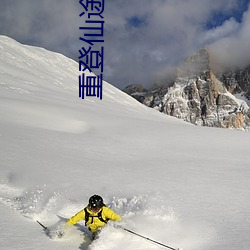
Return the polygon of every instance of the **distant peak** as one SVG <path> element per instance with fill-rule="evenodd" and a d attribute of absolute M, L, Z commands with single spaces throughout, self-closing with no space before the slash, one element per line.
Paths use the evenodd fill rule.
<path fill-rule="evenodd" d="M 202 49 L 187 58 L 184 63 L 181 64 L 178 68 L 178 76 L 181 77 L 192 77 L 197 75 L 202 74 L 210 70 L 210 57 L 209 53 L 207 49 Z"/>

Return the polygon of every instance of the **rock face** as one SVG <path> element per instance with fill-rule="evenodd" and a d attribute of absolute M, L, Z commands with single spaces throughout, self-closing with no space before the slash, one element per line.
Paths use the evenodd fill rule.
<path fill-rule="evenodd" d="M 244 69 L 228 70 L 228 71 L 221 74 L 218 74 L 218 79 L 223 82 L 230 93 L 234 94 L 241 93 L 249 100 L 250 100 L 250 65 Z"/>
<path fill-rule="evenodd" d="M 137 100 L 138 100 L 138 101 L 143 103 L 144 99 L 144 95 L 145 95 L 147 91 L 143 86 L 144 85 L 138 84 L 133 84 L 129 85 L 123 89 L 124 92 L 132 96 Z"/>
<path fill-rule="evenodd" d="M 211 69 L 208 50 L 203 49 L 196 54 L 188 58 L 180 67 L 177 71 L 177 77 L 173 84 L 169 87 L 166 86 L 156 87 L 148 91 L 136 91 L 137 100 L 148 106 L 156 109 L 166 114 L 179 118 L 197 125 L 216 127 L 243 129 L 250 128 L 250 110 L 246 102 L 237 98 L 232 94 L 241 93 L 248 97 L 250 96 L 249 85 L 249 69 L 224 73 L 217 76 Z M 130 94 L 135 97 L 135 92 Z"/>

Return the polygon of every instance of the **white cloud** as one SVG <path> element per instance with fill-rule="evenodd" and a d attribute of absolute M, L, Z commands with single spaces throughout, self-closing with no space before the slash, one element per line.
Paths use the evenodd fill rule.
<path fill-rule="evenodd" d="M 104 13 L 105 27 L 104 79 L 121 88 L 132 82 L 138 82 L 149 85 L 156 81 L 156 76 L 163 79 L 167 68 L 171 68 L 184 58 L 199 49 L 212 43 L 214 49 L 219 51 L 241 44 L 244 55 L 244 49 L 248 49 L 249 33 L 249 18 L 247 12 L 241 24 L 232 18 L 212 30 L 205 30 L 206 25 L 216 12 L 222 12 L 228 16 L 239 5 L 239 0 L 199 0 L 125 0 L 106 0 Z M 84 22 L 84 18 L 79 17 L 82 8 L 78 1 L 58 0 L 51 0 L 37 1 L 29 0 L 15 1 L 1 0 L 0 7 L 0 32 L 23 42 L 28 42 L 54 50 L 76 58 L 83 44 L 79 39 L 80 33 L 79 28 Z M 139 20 L 142 25 L 133 25 L 133 21 Z"/>
<path fill-rule="evenodd" d="M 171 0 L 161 1 L 134 0 L 132 4 L 125 5 L 123 1 L 118 0 L 113 6 L 112 12 L 115 13 L 112 19 L 108 19 L 107 25 L 112 28 L 106 33 L 106 38 L 109 42 L 106 47 L 107 62 L 116 74 L 113 79 L 123 85 L 131 83 L 132 81 L 150 84 L 158 80 L 155 77 L 163 78 L 167 67 L 171 68 L 184 58 L 197 50 L 229 35 L 233 32 L 237 32 L 239 28 L 239 24 L 232 18 L 224 22 L 220 27 L 208 31 L 204 28 L 212 16 L 214 12 L 219 11 L 228 14 L 237 6 L 237 0 L 223 0 L 219 1 L 215 0 L 207 1 L 203 0 L 199 1 L 194 0 L 178 1 Z M 126 19 L 134 15 L 143 16 L 147 18 L 145 26 L 128 30 L 126 27 Z M 116 56 L 117 54 L 121 59 L 118 66 Z M 107 10 L 107 17 L 111 16 Z M 117 71 L 113 68 L 119 69 Z"/>
<path fill-rule="evenodd" d="M 210 45 L 210 49 L 216 57 L 217 62 L 226 66 L 247 66 L 250 62 L 250 57 L 249 53 L 250 49 L 250 8 L 245 12 L 241 23 L 238 24 L 238 28 L 233 32 L 227 36 L 221 39 L 216 40 L 215 42 Z"/>
<path fill-rule="evenodd" d="M 209 30 L 205 30 L 200 39 L 200 43 L 203 44 L 210 44 L 215 41 L 217 41 L 226 37 L 231 36 L 236 34 L 240 27 L 240 25 L 233 17 L 228 20 L 225 21 L 222 25 L 215 28 Z"/>

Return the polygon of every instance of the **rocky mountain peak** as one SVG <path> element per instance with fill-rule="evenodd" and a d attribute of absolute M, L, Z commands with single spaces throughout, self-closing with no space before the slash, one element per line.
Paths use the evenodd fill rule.
<path fill-rule="evenodd" d="M 206 73 L 206 72 L 210 70 L 210 65 L 209 54 L 207 50 L 206 49 L 202 49 L 190 57 L 189 57 L 178 67 L 177 72 L 177 77 L 193 77 L 197 75 L 201 75 Z"/>
<path fill-rule="evenodd" d="M 209 51 L 204 48 L 188 58 L 177 68 L 177 77 L 171 86 L 167 86 L 155 87 L 147 91 L 140 92 L 139 98 L 133 93 L 129 93 L 139 101 L 150 107 L 154 108 L 168 115 L 174 116 L 197 125 L 216 127 L 244 129 L 250 128 L 250 111 L 249 107 L 245 101 L 237 98 L 232 94 L 239 93 L 244 93 L 246 97 L 249 92 L 250 78 L 249 71 L 245 69 L 237 72 L 233 71 L 225 73 L 216 74 L 212 69 Z"/>

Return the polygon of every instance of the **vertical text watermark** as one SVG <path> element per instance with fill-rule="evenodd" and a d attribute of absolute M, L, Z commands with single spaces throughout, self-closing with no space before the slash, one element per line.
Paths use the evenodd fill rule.
<path fill-rule="evenodd" d="M 79 72 L 82 72 L 79 76 L 79 97 L 83 99 L 86 96 L 95 96 L 102 100 L 103 82 L 103 72 L 104 50 L 104 46 L 102 46 L 97 50 L 95 46 L 96 43 L 104 43 L 103 36 L 104 38 L 104 23 L 105 23 L 103 15 L 104 7 L 105 0 L 80 0 L 79 3 L 81 5 L 81 9 L 80 18 L 84 16 L 84 20 L 85 22 L 84 26 L 79 27 L 80 31 L 81 29 L 84 35 L 79 38 L 84 43 L 83 47 L 79 51 Z M 92 69 L 98 69 L 100 73 L 99 75 L 91 75 L 83 73 L 86 69 L 87 70 L 92 73 Z"/>

